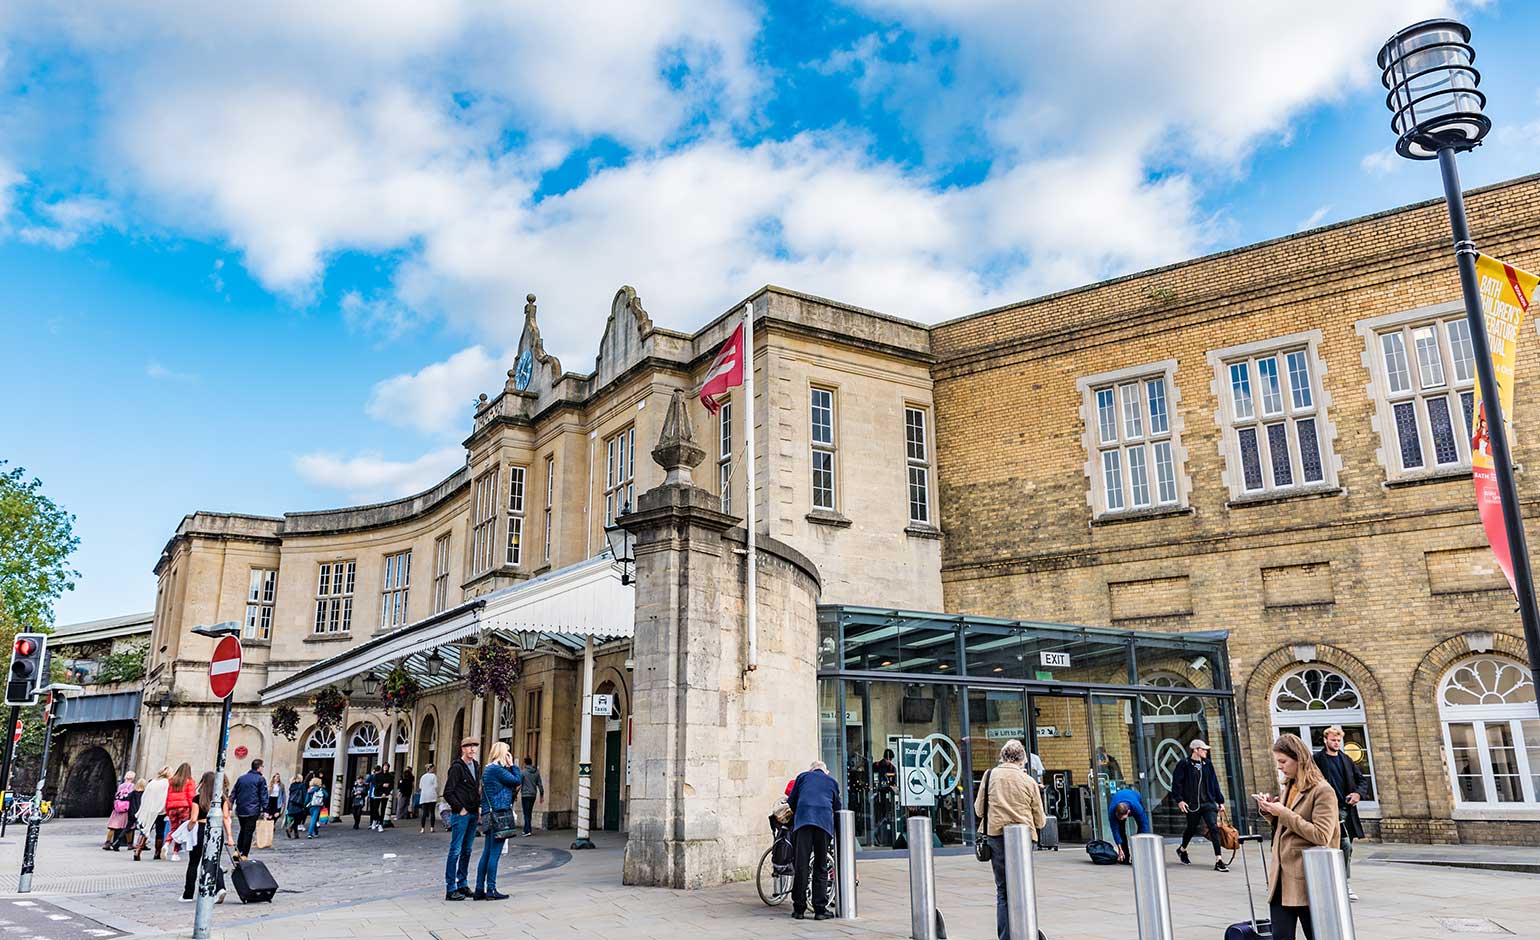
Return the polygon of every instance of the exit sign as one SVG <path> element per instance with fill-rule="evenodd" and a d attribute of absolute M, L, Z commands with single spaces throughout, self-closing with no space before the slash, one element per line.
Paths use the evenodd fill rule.
<path fill-rule="evenodd" d="M 1069 653 L 1044 651 L 1040 653 L 1040 663 L 1043 667 L 1050 668 L 1069 668 L 1071 664 Z"/>

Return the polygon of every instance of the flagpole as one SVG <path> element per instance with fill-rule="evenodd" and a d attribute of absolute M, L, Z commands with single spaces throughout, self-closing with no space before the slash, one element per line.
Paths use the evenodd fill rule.
<path fill-rule="evenodd" d="M 755 351 L 753 333 L 753 306 L 750 300 L 744 304 L 744 396 L 747 407 L 745 412 L 747 536 L 747 577 L 746 600 L 747 634 L 747 658 L 744 678 L 746 686 L 748 672 L 756 670 L 758 655 L 757 630 L 757 578 L 755 460 L 754 381 Z"/>

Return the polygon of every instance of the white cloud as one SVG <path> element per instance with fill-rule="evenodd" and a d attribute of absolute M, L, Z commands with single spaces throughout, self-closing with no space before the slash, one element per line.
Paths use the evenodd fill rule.
<path fill-rule="evenodd" d="M 146 363 L 145 372 L 146 376 L 157 381 L 186 382 L 196 381 L 198 376 L 193 373 L 175 371 L 168 368 L 158 361 L 152 361 Z"/>
<path fill-rule="evenodd" d="M 338 304 L 345 322 L 351 328 L 380 334 L 389 339 L 394 339 L 422 325 L 424 319 L 419 312 L 407 306 L 391 295 L 376 295 L 366 298 L 359 291 L 346 291 Z"/>
<path fill-rule="evenodd" d="M 332 453 L 318 452 L 301 455 L 294 459 L 294 468 L 300 477 L 315 486 L 340 491 L 353 501 L 376 501 L 396 498 L 425 490 L 440 481 L 464 461 L 464 450 L 459 447 L 448 447 L 430 452 L 409 461 L 389 460 L 374 452 L 346 458 Z"/>
<path fill-rule="evenodd" d="M 508 367 L 507 356 L 491 355 L 480 345 L 461 350 L 444 361 L 431 364 L 414 373 L 400 375 L 375 383 L 366 408 L 370 416 L 385 422 L 414 429 L 430 435 L 448 434 L 459 435 L 466 432 L 476 396 L 481 393 L 495 395 L 502 387 Z"/>
<path fill-rule="evenodd" d="M 6 230 L 7 222 L 14 207 L 14 191 L 25 182 L 25 177 L 18 172 L 4 159 L 0 157 L 0 233 Z"/>
<path fill-rule="evenodd" d="M 1301 220 L 1296 224 L 1296 231 L 1303 231 L 1317 227 L 1332 209 L 1331 205 L 1323 205 L 1314 210 L 1309 216 Z"/>
<path fill-rule="evenodd" d="M 117 212 L 113 204 L 99 197 L 83 195 L 58 200 L 34 206 L 34 214 L 40 218 L 36 223 L 17 227 L 17 234 L 22 240 L 62 250 L 70 248 L 83 238 L 88 237 L 115 221 Z"/>
<path fill-rule="evenodd" d="M 1383 175 L 1391 173 L 1400 168 L 1404 161 L 1392 147 L 1387 149 L 1375 151 L 1364 155 L 1360 162 L 1360 166 L 1363 171 L 1372 175 Z"/>

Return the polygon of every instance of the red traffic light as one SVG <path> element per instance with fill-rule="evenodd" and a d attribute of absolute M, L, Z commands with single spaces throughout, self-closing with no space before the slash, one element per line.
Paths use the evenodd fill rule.
<path fill-rule="evenodd" d="M 31 656 L 37 647 L 36 643 L 32 640 L 28 638 L 19 638 L 15 640 L 14 649 L 15 654 L 22 656 Z"/>

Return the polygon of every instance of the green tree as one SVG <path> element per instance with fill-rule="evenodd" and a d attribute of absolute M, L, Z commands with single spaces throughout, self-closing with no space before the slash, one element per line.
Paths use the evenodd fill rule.
<path fill-rule="evenodd" d="M 74 517 L 41 492 L 43 483 L 35 477 L 28 482 L 24 468 L 5 469 L 6 461 L 0 460 L 0 638 L 7 646 L 16 632 L 45 632 L 52 626 L 54 601 L 66 591 L 73 590 L 79 572 L 69 567 L 68 559 L 80 542 L 73 532 Z"/>
<path fill-rule="evenodd" d="M 43 483 L 35 477 L 29 481 L 23 467 L 5 469 L 6 461 L 0 460 L 0 649 L 9 649 L 16 632 L 50 632 L 53 620 L 53 603 L 66 591 L 73 590 L 80 573 L 69 567 L 68 560 L 80 542 L 73 532 L 74 517 L 41 492 Z M 34 758 L 41 753 L 43 733 L 42 704 L 23 711 L 24 735 L 17 748 L 20 759 Z"/>

